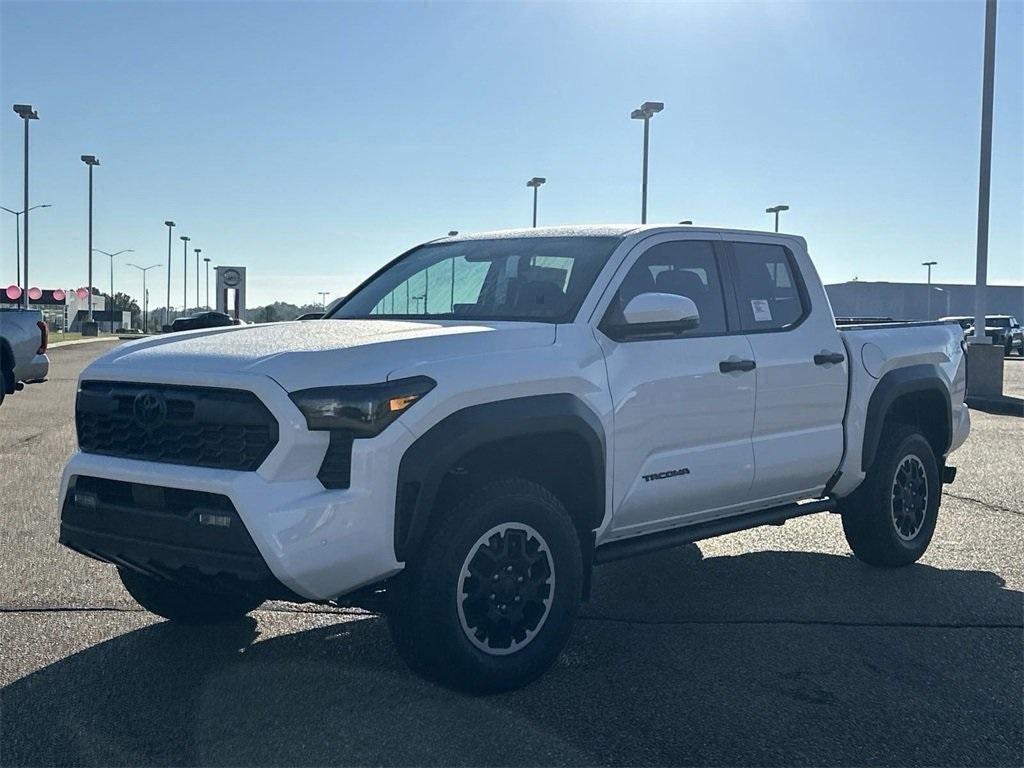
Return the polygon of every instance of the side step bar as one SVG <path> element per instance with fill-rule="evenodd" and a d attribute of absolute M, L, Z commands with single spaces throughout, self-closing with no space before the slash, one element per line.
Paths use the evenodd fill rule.
<path fill-rule="evenodd" d="M 601 564 L 627 558 L 761 526 L 782 524 L 789 519 L 816 513 L 834 511 L 836 507 L 835 499 L 826 499 L 790 504 L 704 522 L 654 533 L 611 542 L 598 547 L 594 552 L 594 564 Z"/>

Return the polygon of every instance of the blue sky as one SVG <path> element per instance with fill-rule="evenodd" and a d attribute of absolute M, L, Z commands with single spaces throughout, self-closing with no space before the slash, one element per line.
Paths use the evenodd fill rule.
<path fill-rule="evenodd" d="M 529 225 L 531 200 L 525 181 L 536 174 L 549 178 L 540 192 L 541 224 L 639 221 L 641 125 L 628 115 L 643 100 L 664 100 L 666 109 L 652 121 L 649 220 L 767 229 L 766 205 L 789 203 L 782 228 L 805 235 L 824 279 L 921 280 L 925 260 L 937 260 L 936 282 L 973 281 L 974 267 L 984 5 L 977 2 L 656 3 L 396 3 L 4 2 L 0 5 L 1 205 L 21 208 L 21 126 L 9 104 L 32 102 L 42 118 L 32 125 L 32 202 L 55 206 L 32 214 L 31 275 L 35 285 L 76 287 L 86 282 L 86 170 L 78 156 L 96 153 L 95 247 L 110 251 L 133 247 L 136 263 L 166 262 L 166 218 L 176 220 L 173 296 L 180 296 L 181 233 L 217 263 L 247 265 L 251 306 L 277 299 L 311 303 L 320 289 L 342 294 L 387 259 L 415 243 L 446 233 Z M 1001 0 L 998 37 L 990 282 L 1024 283 L 1023 3 Z M 14 216 L 0 217 L 0 284 L 14 283 Z M 122 266 L 115 273 L 116 286 L 141 294 L 139 274 Z M 99 256 L 97 285 L 107 285 L 107 258 Z"/>

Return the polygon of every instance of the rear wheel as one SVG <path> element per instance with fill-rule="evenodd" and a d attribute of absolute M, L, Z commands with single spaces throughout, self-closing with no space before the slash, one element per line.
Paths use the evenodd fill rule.
<path fill-rule="evenodd" d="M 218 624 L 239 619 L 262 604 L 263 600 L 243 593 L 222 591 L 197 585 L 188 585 L 152 577 L 127 568 L 118 568 L 119 575 L 124 586 L 134 599 L 146 610 L 174 622 L 193 625 Z"/>
<path fill-rule="evenodd" d="M 389 588 L 388 623 L 399 653 L 415 672 L 443 684 L 479 693 L 519 688 L 539 676 L 554 662 L 569 637 L 581 595 L 582 561 L 579 538 L 569 515 L 559 501 L 543 487 L 518 478 L 493 481 L 466 494 L 442 515 L 430 538 Z"/>
<path fill-rule="evenodd" d="M 912 563 L 919 559 L 927 549 L 935 528 L 940 500 L 941 487 L 936 459 L 929 443 L 914 427 L 894 423 L 886 428 L 874 462 L 858 490 L 841 503 L 842 520 L 845 536 L 854 554 L 864 562 L 878 566 L 900 566 Z"/>

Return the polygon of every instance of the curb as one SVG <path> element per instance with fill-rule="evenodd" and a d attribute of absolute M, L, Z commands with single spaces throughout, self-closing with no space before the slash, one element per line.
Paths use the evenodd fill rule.
<path fill-rule="evenodd" d="M 969 408 L 997 415 L 1024 417 L 1024 399 L 1010 396 L 993 397 L 977 396 L 967 396 L 965 402 Z"/>
<path fill-rule="evenodd" d="M 106 337 L 98 337 L 94 338 L 86 338 L 68 341 L 50 343 L 47 347 L 48 350 L 69 346 L 102 342 L 113 341 L 118 341 L 121 339 Z"/>

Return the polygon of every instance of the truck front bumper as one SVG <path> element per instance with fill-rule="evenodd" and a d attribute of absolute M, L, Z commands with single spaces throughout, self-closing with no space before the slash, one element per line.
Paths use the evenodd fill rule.
<path fill-rule="evenodd" d="M 411 433 L 397 424 L 373 440 L 358 441 L 353 451 L 352 488 L 327 491 L 317 478 L 269 481 L 258 472 L 240 472 L 133 460 L 77 452 L 64 469 L 60 491 L 61 543 L 91 557 L 166 578 L 186 580 L 197 575 L 226 581 L 265 598 L 319 601 L 331 600 L 392 575 L 402 568 L 394 553 L 394 483 L 383 479 L 397 477 L 398 444 L 411 439 Z"/>

